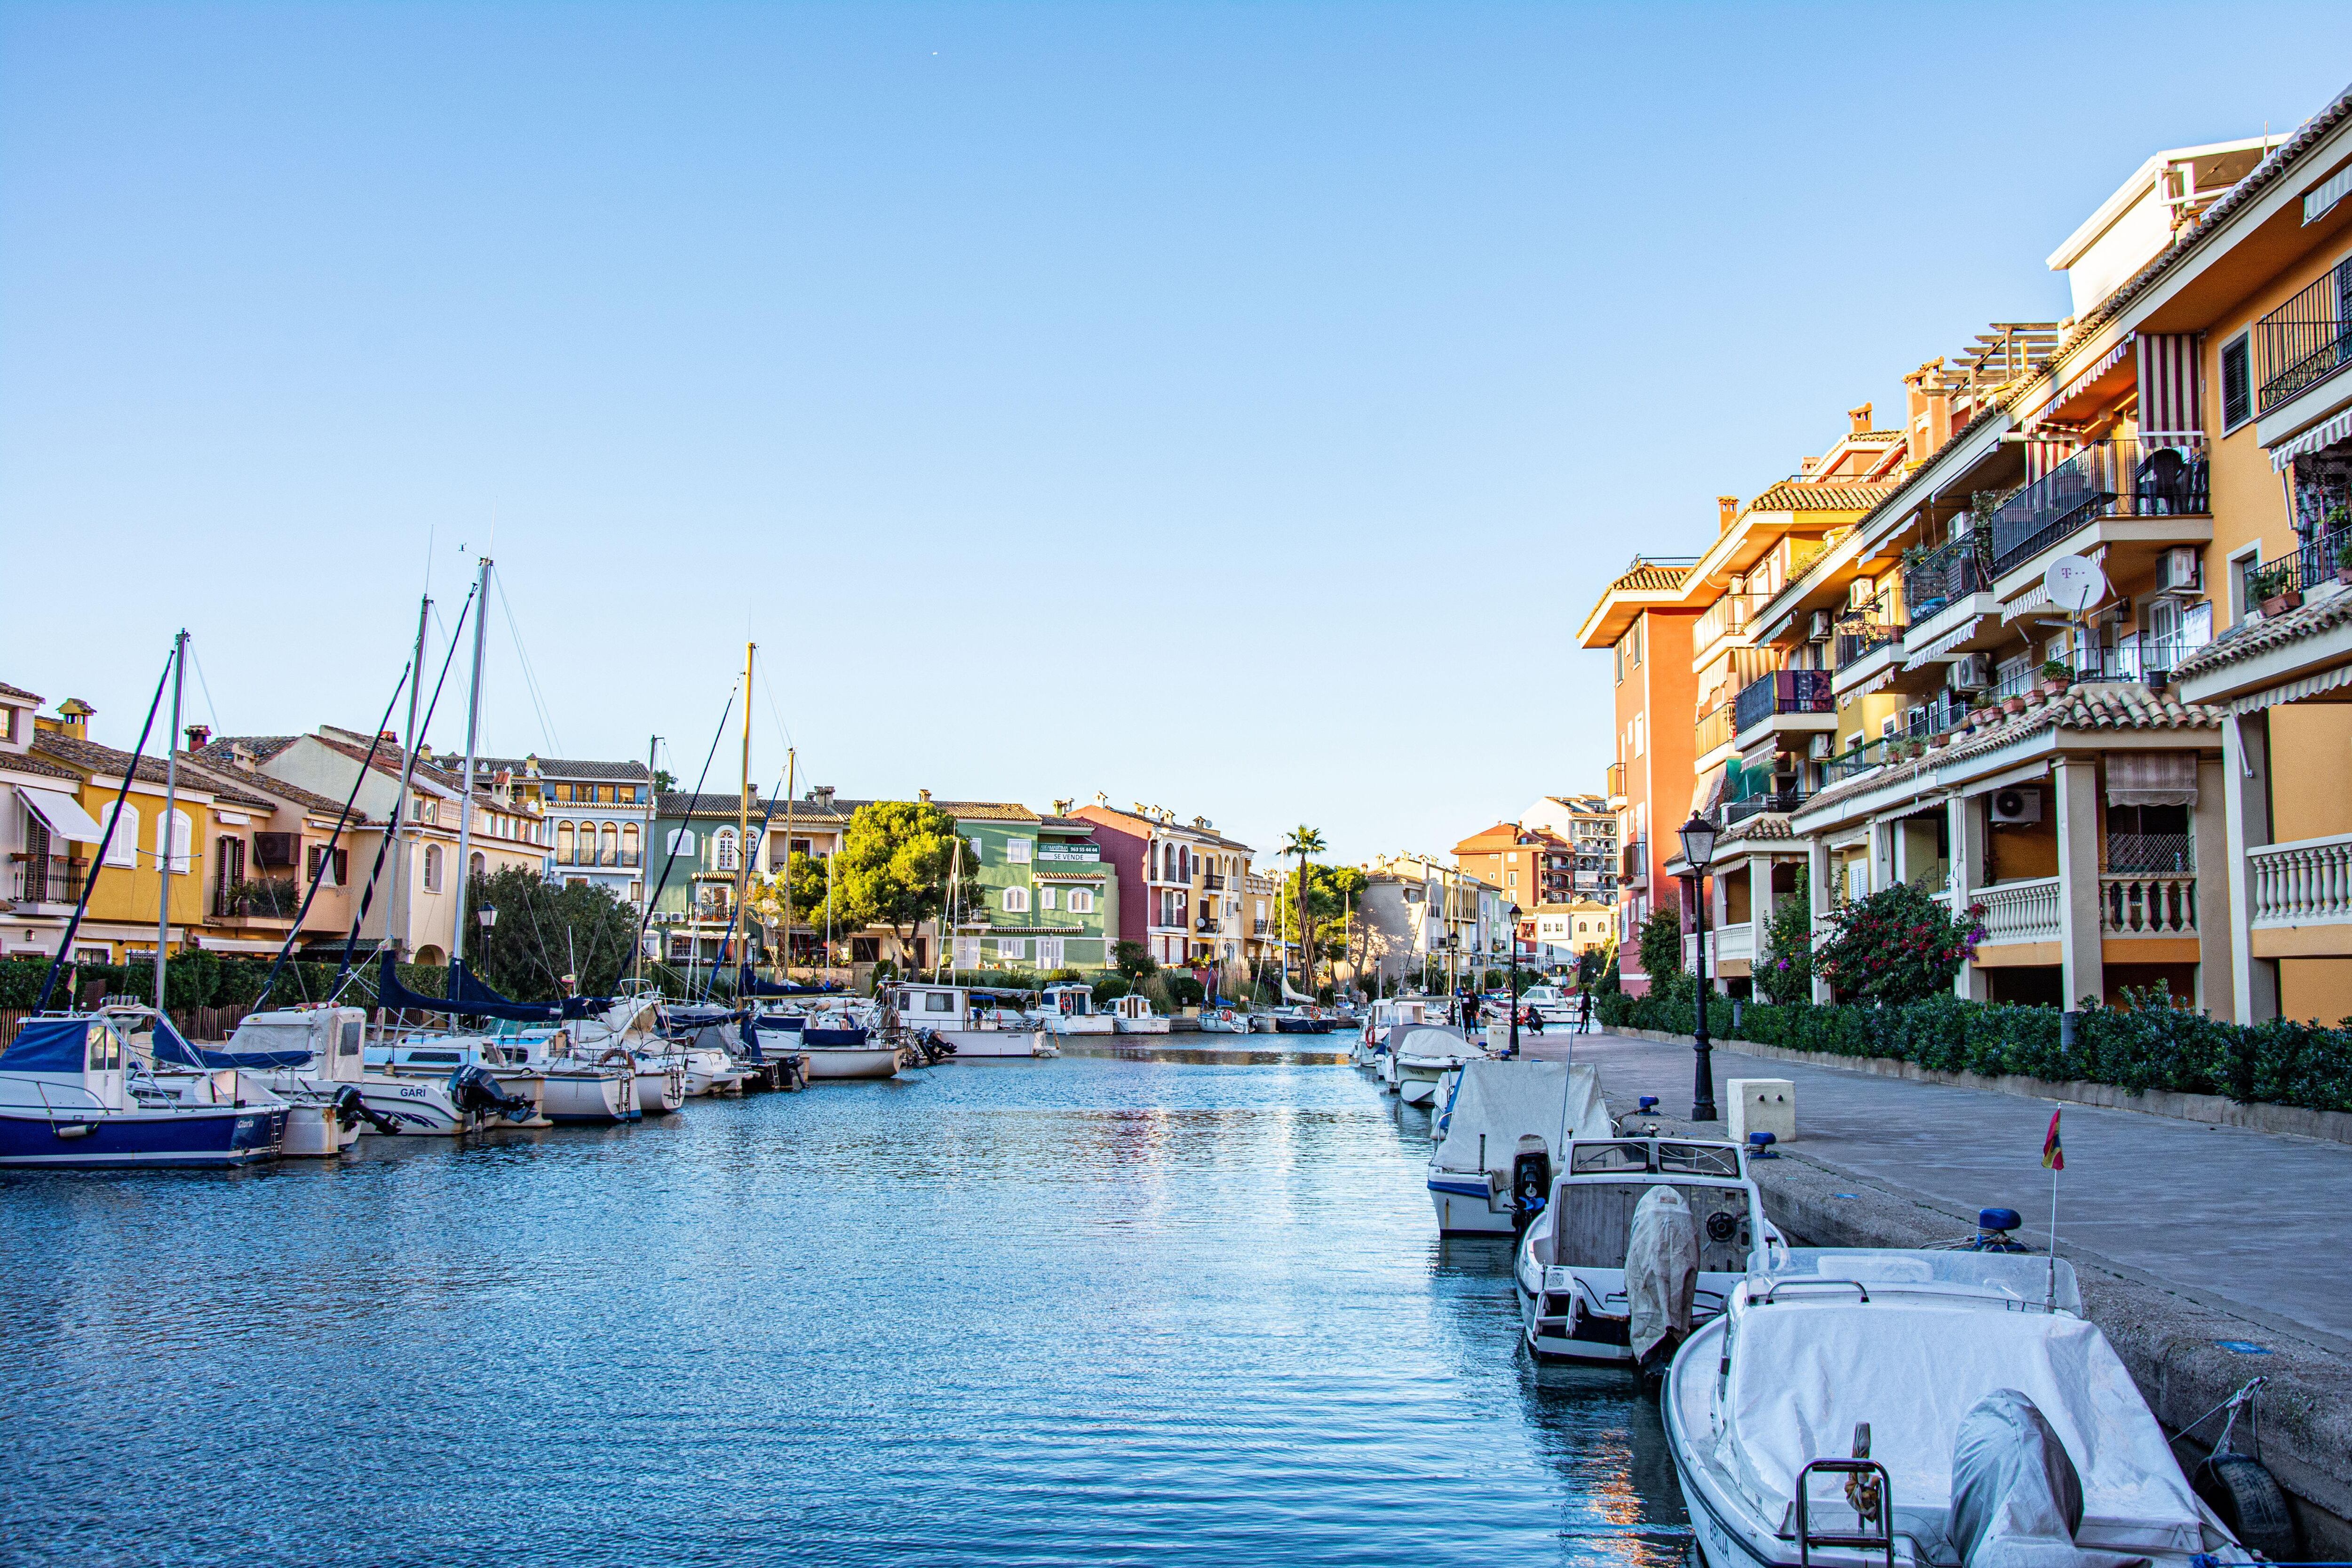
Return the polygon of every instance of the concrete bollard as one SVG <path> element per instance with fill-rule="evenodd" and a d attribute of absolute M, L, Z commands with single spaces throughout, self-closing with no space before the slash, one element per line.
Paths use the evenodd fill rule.
<path fill-rule="evenodd" d="M 1745 1145 L 1750 1134 L 1759 1131 L 1771 1132 L 1777 1143 L 1789 1143 L 1796 1138 L 1794 1089 L 1790 1079 L 1733 1079 L 1727 1082 L 1729 1141 Z"/>

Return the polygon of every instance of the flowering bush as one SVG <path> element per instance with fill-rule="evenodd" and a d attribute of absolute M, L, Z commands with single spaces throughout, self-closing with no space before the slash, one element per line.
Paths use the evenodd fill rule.
<path fill-rule="evenodd" d="M 1982 905 L 1971 905 L 1956 916 L 1916 885 L 1899 883 L 1843 907 L 1829 916 L 1835 931 L 1814 951 L 1815 968 L 1843 1000 L 1904 1004 L 1949 994 L 1961 965 L 1973 956 L 1976 944 L 1985 937 Z"/>
<path fill-rule="evenodd" d="M 1754 986 L 1768 1001 L 1778 1004 L 1811 1001 L 1814 963 L 1812 948 L 1811 900 L 1808 872 L 1799 869 L 1793 891 L 1776 905 L 1766 926 L 1763 950 L 1754 970 Z"/>

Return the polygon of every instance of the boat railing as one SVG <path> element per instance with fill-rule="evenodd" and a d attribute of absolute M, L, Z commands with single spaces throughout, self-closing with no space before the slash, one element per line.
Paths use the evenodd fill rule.
<path fill-rule="evenodd" d="M 47 1114 L 54 1116 L 63 1111 L 69 1113 L 87 1109 L 103 1112 L 108 1109 L 103 1100 L 85 1085 L 55 1083 L 35 1077 L 0 1078 L 0 1105 L 30 1109 L 37 1105 Z M 88 1102 L 87 1106 L 71 1103 L 61 1105 L 50 1098 L 53 1089 L 62 1092 L 68 1089 Z M 29 1088 L 35 1094 L 18 1099 L 12 1091 Z"/>

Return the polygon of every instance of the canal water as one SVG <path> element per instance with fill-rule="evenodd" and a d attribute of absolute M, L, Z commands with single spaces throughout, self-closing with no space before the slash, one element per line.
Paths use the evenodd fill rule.
<path fill-rule="evenodd" d="M 0 1174 L 0 1560 L 11 1563 L 1680 1563 L 1689 1539 L 1654 1405 L 1618 1373 L 1538 1371 L 1516 1347 L 1506 1247 L 1434 1241 L 1423 1181 L 1427 1124 L 1349 1066 L 1080 1058 L 952 1066 L 885 1083 L 711 1102 L 638 1128 L 508 1134 L 466 1144 L 366 1139 L 345 1163 L 222 1174 Z"/>

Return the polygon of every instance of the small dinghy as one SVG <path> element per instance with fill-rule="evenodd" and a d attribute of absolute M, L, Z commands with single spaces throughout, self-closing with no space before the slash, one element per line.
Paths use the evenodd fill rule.
<path fill-rule="evenodd" d="M 1766 1263 L 1768 1248 L 1786 1252 L 1785 1241 L 1767 1219 L 1740 1149 L 1729 1143 L 1674 1138 L 1604 1138 L 1571 1142 L 1541 1212 L 1529 1224 L 1518 1251 L 1514 1275 L 1528 1344 L 1539 1356 L 1623 1363 L 1672 1353 L 1675 1345 L 1664 1324 L 1636 1321 L 1636 1300 L 1654 1302 L 1682 1289 L 1651 1271 L 1675 1266 L 1675 1226 L 1687 1224 L 1697 1252 L 1677 1334 L 1718 1314 L 1740 1280 Z M 1679 1195 L 1682 1219 L 1671 1205 L 1657 1204 L 1642 1216 L 1643 1200 L 1660 1187 Z M 1636 1346 L 1637 1329 L 1649 1331 L 1648 1342 Z"/>
<path fill-rule="evenodd" d="M 1708 1568 L 1906 1563 L 1926 1568 L 2170 1568 L 2257 1562 L 2197 1498 L 2122 1363 L 2097 1328 L 2083 1319 L 2072 1268 L 2046 1258 L 1959 1251 L 1839 1251 L 1793 1250 L 1737 1286 L 1723 1314 L 1696 1329 L 1674 1358 L 1663 1397 L 1665 1431 L 1699 1549 Z"/>
<path fill-rule="evenodd" d="M 1428 1167 L 1427 1184 L 1441 1236 L 1514 1234 L 1519 1226 L 1518 1177 L 1528 1166 L 1530 1153 L 1542 1157 L 1531 1196 L 1544 1198 L 1555 1154 L 1580 1139 L 1607 1138 L 1612 1129 L 1594 1068 L 1555 1062 L 1481 1060 L 1469 1061 L 1447 1079 L 1451 1088 L 1439 1117 L 1440 1136 Z"/>

